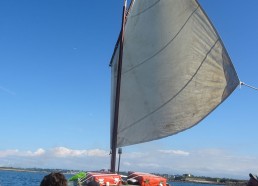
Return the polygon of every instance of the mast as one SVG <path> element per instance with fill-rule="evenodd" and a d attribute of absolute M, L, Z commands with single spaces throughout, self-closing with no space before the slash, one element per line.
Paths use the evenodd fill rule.
<path fill-rule="evenodd" d="M 123 52 L 124 31 L 125 23 L 126 12 L 126 8 L 127 0 L 124 0 L 124 3 L 122 17 L 122 23 L 121 30 L 120 45 L 119 56 L 118 65 L 117 80 L 116 89 L 115 108 L 114 118 L 114 122 L 112 134 L 111 153 L 111 172 L 115 173 L 116 157 L 117 139 L 118 122 L 119 110 L 120 89 L 121 79 L 122 64 Z"/>

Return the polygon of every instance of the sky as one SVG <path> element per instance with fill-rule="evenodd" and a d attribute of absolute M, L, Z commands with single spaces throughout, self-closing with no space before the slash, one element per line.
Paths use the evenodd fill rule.
<path fill-rule="evenodd" d="M 55 168 L 85 170 L 91 170 L 108 169 L 110 160 L 109 152 L 110 126 L 110 73 L 109 62 L 120 30 L 123 1 L 112 0 L 108 1 L 62 0 L 9 0 L 0 2 L 0 152 L 0 166 L 8 166 L 26 168 Z M 258 175 L 258 150 L 257 145 L 258 133 L 258 92 L 246 87 L 238 87 L 229 98 L 199 124 L 192 128 L 176 135 L 159 140 L 123 148 L 120 170 L 128 171 L 161 172 L 159 173 L 178 174 L 189 173 L 200 176 L 242 178 L 247 179 L 250 172 Z M 238 0 L 218 0 L 214 1 L 200 0 L 202 6 L 218 31 L 231 58 L 241 81 L 257 87 L 258 83 L 257 71 L 258 67 L 258 25 L 257 0 L 242 1 Z"/>

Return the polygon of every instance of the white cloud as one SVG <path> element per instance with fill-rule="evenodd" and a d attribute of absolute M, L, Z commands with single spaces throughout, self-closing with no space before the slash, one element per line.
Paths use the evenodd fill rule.
<path fill-rule="evenodd" d="M 129 162 L 124 161 L 123 163 L 122 161 L 123 165 L 127 166 L 131 166 L 132 164 Z"/>
<path fill-rule="evenodd" d="M 108 152 L 107 152 L 103 150 L 98 149 L 86 150 L 74 150 L 63 147 L 57 147 L 52 150 L 53 154 L 57 157 L 78 157 L 87 156 L 92 157 L 90 156 L 101 157 L 108 157 Z"/>
<path fill-rule="evenodd" d="M 88 150 L 88 156 L 92 156 L 105 157 L 109 157 L 109 152 L 102 150 L 98 149 L 94 149 L 92 150 Z"/>
<path fill-rule="evenodd" d="M 77 150 L 69 149 L 65 147 L 57 147 L 49 150 L 45 150 L 41 148 L 37 149 L 35 152 L 29 151 L 21 151 L 16 149 L 4 150 L 0 151 L 0 157 L 4 158 L 5 157 L 15 156 L 20 157 L 28 157 L 45 156 L 43 155 L 50 157 L 84 157 L 82 156 L 89 157 L 108 157 L 108 152 L 104 150 L 99 149 L 83 150 Z"/>
<path fill-rule="evenodd" d="M 0 151 L 0 157 L 2 158 L 15 155 L 19 152 L 16 148 L 15 150 L 8 150 Z"/>
<path fill-rule="evenodd" d="M 28 151 L 23 154 L 23 156 L 33 156 L 31 157 L 36 156 L 41 156 L 45 154 L 45 150 L 41 148 L 38 149 L 34 152 Z"/>
<path fill-rule="evenodd" d="M 25 157 L 40 156 L 44 154 L 45 152 L 45 150 L 40 148 L 41 149 L 36 150 L 35 152 L 27 151 L 20 151 L 16 149 L 6 150 L 0 151 L 0 157 L 4 158 L 5 157 L 15 156 L 19 157 L 23 156 Z"/>
<path fill-rule="evenodd" d="M 191 153 L 185 151 L 179 150 L 160 150 L 158 151 L 165 154 L 176 155 L 180 155 L 187 156 Z"/>

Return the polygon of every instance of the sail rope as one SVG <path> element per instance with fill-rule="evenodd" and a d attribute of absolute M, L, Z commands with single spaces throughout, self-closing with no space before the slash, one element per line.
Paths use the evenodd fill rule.
<path fill-rule="evenodd" d="M 247 84 L 243 82 L 240 82 L 240 89 L 242 85 L 246 86 L 250 88 L 258 91 L 258 88 L 255 87 Z"/>

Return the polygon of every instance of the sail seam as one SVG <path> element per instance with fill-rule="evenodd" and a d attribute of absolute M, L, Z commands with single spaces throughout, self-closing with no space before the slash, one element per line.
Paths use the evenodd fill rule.
<path fill-rule="evenodd" d="M 197 74 L 199 71 L 201 67 L 204 63 L 208 56 L 219 41 L 220 39 L 218 38 L 207 53 L 206 54 L 204 58 L 200 64 L 196 71 L 185 85 L 171 98 L 167 101 L 161 105 L 156 109 L 154 110 L 150 113 L 141 118 L 133 123 L 129 126 L 119 131 L 122 132 L 127 129 L 130 128 L 135 125 L 141 121 L 145 119 L 151 115 L 159 110 L 170 102 L 180 93 L 184 90 Z"/>
<path fill-rule="evenodd" d="M 127 70 L 122 72 L 122 75 L 127 73 L 132 70 L 142 65 L 154 57 L 160 53 L 172 43 L 177 37 L 181 32 L 190 19 L 197 10 L 198 10 L 199 6 L 190 14 L 190 15 L 187 19 L 186 21 L 176 34 L 170 41 L 159 50 L 151 56 L 148 58 L 144 60 L 138 64 L 131 68 Z"/>
<path fill-rule="evenodd" d="M 147 11 L 153 7 L 161 1 L 159 0 L 157 1 L 153 4 L 144 10 L 134 15 L 129 16 L 131 17 L 135 17 L 138 16 L 143 13 Z"/>

